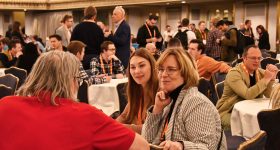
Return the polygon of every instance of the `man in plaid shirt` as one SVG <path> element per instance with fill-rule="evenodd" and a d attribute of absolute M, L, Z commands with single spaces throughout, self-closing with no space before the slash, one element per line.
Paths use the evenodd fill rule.
<path fill-rule="evenodd" d="M 101 51 L 102 49 L 101 55 L 92 59 L 90 64 L 91 72 L 94 75 L 107 75 L 112 77 L 113 78 L 118 78 L 116 79 L 123 78 L 124 70 L 124 68 L 121 62 L 115 55 L 116 49 L 114 45 L 111 41 L 104 41 L 101 45 Z"/>
<path fill-rule="evenodd" d="M 216 27 L 216 23 L 217 25 L 218 20 L 217 18 L 213 18 L 211 21 L 211 30 L 208 34 L 208 36 L 206 42 L 206 54 L 211 57 L 218 61 L 221 60 L 221 53 L 222 49 L 221 44 L 220 46 L 217 42 L 217 39 L 221 39 L 222 35 L 223 37 L 223 32 L 219 30 Z"/>
<path fill-rule="evenodd" d="M 84 69 L 82 63 L 80 64 L 79 73 L 79 77 L 81 81 L 86 81 L 90 84 L 88 85 L 95 84 L 101 84 L 107 82 L 109 82 L 111 78 L 106 76 L 92 76 L 87 73 Z M 71 41 L 68 46 L 67 49 L 70 53 L 74 54 L 80 61 L 83 59 L 85 48 L 86 45 L 82 42 L 78 41 Z"/>

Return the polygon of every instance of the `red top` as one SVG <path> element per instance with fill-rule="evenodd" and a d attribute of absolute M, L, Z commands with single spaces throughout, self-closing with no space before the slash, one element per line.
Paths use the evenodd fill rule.
<path fill-rule="evenodd" d="M 114 149 L 123 150 L 129 149 L 135 137 L 135 133 L 131 130 L 126 128 L 112 119 L 108 117 L 101 111 L 89 105 L 72 101 L 68 99 L 60 98 L 56 99 L 58 106 L 51 105 L 50 99 L 39 101 L 37 97 L 29 97 L 9 96 L 0 100 L 0 150 L 15 150 L 17 149 L 34 150 L 38 149 L 43 150 L 90 150 L 95 149 L 110 150 Z"/>

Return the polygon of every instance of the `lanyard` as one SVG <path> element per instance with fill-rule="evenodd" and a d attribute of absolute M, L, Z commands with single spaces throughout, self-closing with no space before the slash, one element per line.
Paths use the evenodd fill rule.
<path fill-rule="evenodd" d="M 103 61 L 101 54 L 100 56 L 100 60 L 102 71 L 105 75 L 106 73 L 106 72 Z M 110 61 L 109 67 L 110 71 L 110 75 L 112 75 L 113 68 L 112 65 L 112 58 Z"/>
<path fill-rule="evenodd" d="M 154 37 L 156 37 L 156 33 L 155 30 L 153 30 L 154 34 L 153 36 L 151 32 L 151 31 L 146 22 L 145 25 L 148 31 L 151 38 Z"/>
<path fill-rule="evenodd" d="M 249 77 L 250 76 L 249 73 L 249 72 L 244 64 L 242 62 L 242 68 L 246 73 Z M 256 71 L 256 83 L 259 79 L 259 73 L 260 72 Z"/>

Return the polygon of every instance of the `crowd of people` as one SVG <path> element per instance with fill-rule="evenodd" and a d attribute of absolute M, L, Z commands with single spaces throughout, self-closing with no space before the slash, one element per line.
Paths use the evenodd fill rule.
<path fill-rule="evenodd" d="M 210 28 L 206 29 L 206 21 L 199 21 L 198 28 L 186 18 L 182 19 L 174 31 L 169 24 L 162 35 L 157 25 L 158 16 L 151 14 L 139 29 L 136 38 L 131 34 L 130 26 L 125 19 L 125 10 L 120 6 L 115 7 L 112 13 L 113 30 L 109 30 L 101 21 L 96 21 L 97 15 L 97 8 L 90 6 L 84 9 L 84 20 L 73 28 L 73 16 L 65 15 L 61 22 L 61 26 L 55 30 L 55 34 L 49 36 L 46 44 L 37 36 L 23 36 L 20 30 L 20 24 L 15 22 L 11 31 L 7 31 L 6 37 L 0 39 L 0 67 L 7 68 L 14 66 L 25 69 L 29 74 L 24 84 L 20 87 L 15 96 L 6 97 L 0 100 L 0 137 L 4 137 L 8 140 L 17 135 L 17 139 L 9 142 L 1 140 L 0 149 L 114 149 L 149 149 L 148 143 L 156 145 L 172 150 L 195 149 L 225 150 L 227 146 L 224 130 L 230 130 L 230 121 L 231 111 L 235 103 L 245 99 L 252 99 L 264 96 L 270 97 L 271 93 L 273 100 L 272 104 L 273 108 L 279 108 L 279 85 L 272 91 L 272 87 L 279 69 L 275 66 L 270 64 L 264 69 L 259 68 L 263 51 L 270 50 L 269 37 L 267 32 L 262 25 L 258 25 L 256 29 L 258 36 L 255 36 L 249 19 L 238 29 L 230 20 L 215 18 L 210 20 Z M 95 108 L 86 104 L 78 103 L 76 97 L 79 86 L 84 80 L 91 84 L 109 83 L 111 79 L 120 79 L 125 77 L 129 78 L 126 89 L 127 104 L 123 112 L 114 120 Z M 210 81 L 213 74 L 218 72 L 227 74 L 224 84 L 223 94 L 215 106 L 210 99 L 198 91 L 199 78 L 203 78 Z M 243 57 L 243 61 L 234 67 L 229 65 L 239 57 Z M 46 144 L 48 143 L 46 147 L 39 147 Z M 32 140 L 32 144 L 26 142 Z"/>

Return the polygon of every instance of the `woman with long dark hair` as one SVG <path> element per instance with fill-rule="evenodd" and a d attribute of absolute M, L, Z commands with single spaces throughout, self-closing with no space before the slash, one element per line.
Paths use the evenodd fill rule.
<path fill-rule="evenodd" d="M 128 65 L 128 80 L 127 91 L 128 103 L 124 111 L 116 120 L 120 122 L 126 124 L 127 127 L 131 128 L 138 133 L 141 133 L 142 125 L 146 117 L 146 112 L 149 107 L 154 104 L 154 98 L 158 89 L 158 84 L 157 73 L 155 67 L 155 60 L 153 56 L 144 48 L 139 48 L 141 49 L 137 50 L 131 55 L 129 64 Z"/>
<path fill-rule="evenodd" d="M 262 25 L 258 25 L 256 28 L 257 32 L 259 35 L 259 41 L 258 45 L 259 49 L 271 50 L 270 49 L 269 35 L 268 33 Z"/>

